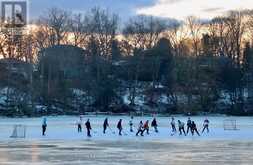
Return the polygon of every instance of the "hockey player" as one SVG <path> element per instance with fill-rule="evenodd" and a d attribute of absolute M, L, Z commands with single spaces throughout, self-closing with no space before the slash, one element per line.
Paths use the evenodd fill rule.
<path fill-rule="evenodd" d="M 154 127 L 156 133 L 158 133 L 158 128 L 157 130 L 158 125 L 155 117 L 151 123 L 151 127 Z"/>
<path fill-rule="evenodd" d="M 107 128 L 108 127 L 109 127 L 108 119 L 107 117 L 104 121 L 103 126 L 103 131 L 104 135 Z"/>
<path fill-rule="evenodd" d="M 146 131 L 147 134 L 149 134 L 149 120 L 147 120 L 143 126 L 143 132 L 142 130 L 141 135 L 142 137 L 144 132 Z"/>
<path fill-rule="evenodd" d="M 142 137 L 143 136 L 142 131 L 143 133 L 143 122 L 141 120 L 138 126 L 138 130 L 136 134 L 137 137 L 139 134 L 140 132 Z"/>
<path fill-rule="evenodd" d="M 81 132 L 82 132 L 82 116 L 80 116 L 78 122 L 77 120 L 78 133 Z"/>
<path fill-rule="evenodd" d="M 45 134 L 47 126 L 47 121 L 46 117 L 44 117 L 42 123 L 42 135 L 45 136 Z"/>
<path fill-rule="evenodd" d="M 205 131 L 206 128 L 207 132 L 208 134 L 209 132 L 209 120 L 207 118 L 204 120 L 202 133 Z"/>
<path fill-rule="evenodd" d="M 192 137 L 193 136 L 195 131 L 198 135 L 199 137 L 200 135 L 197 129 L 196 125 L 194 121 L 192 121 L 191 126 Z"/>
<path fill-rule="evenodd" d="M 191 122 L 192 124 L 190 117 L 189 117 L 187 121 L 187 134 L 188 136 L 188 132 L 191 131 Z"/>
<path fill-rule="evenodd" d="M 131 116 L 131 118 L 129 122 L 130 130 L 130 132 L 133 132 L 133 116 Z"/>
<path fill-rule="evenodd" d="M 85 124 L 87 131 L 87 136 L 90 137 L 91 137 L 90 129 L 91 131 L 91 128 L 92 130 L 91 125 L 89 120 L 89 118 Z"/>
<path fill-rule="evenodd" d="M 121 134 L 123 128 L 122 127 L 122 119 L 120 119 L 117 125 L 117 127 L 119 131 L 119 135 L 122 136 L 122 132 Z"/>
<path fill-rule="evenodd" d="M 180 134 L 178 135 L 182 135 L 182 131 L 186 137 L 186 133 L 184 127 L 184 122 L 181 122 L 179 119 L 178 121 L 178 125 Z"/>
<path fill-rule="evenodd" d="M 172 134 L 170 135 L 174 135 L 176 132 L 176 125 L 174 117 L 172 117 L 171 125 L 172 129 Z"/>

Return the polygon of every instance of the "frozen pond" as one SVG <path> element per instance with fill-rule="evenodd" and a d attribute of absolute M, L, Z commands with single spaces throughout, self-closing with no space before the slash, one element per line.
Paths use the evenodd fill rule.
<path fill-rule="evenodd" d="M 80 140 L 73 141 L 67 140 L 56 140 L 58 141 L 50 140 L 29 140 L 27 141 L 18 141 L 0 142 L 0 164 L 7 165 L 30 165 L 28 164 L 37 165 L 79 165 L 83 164 L 98 165 L 102 164 L 119 165 L 117 164 L 126 165 L 134 164 L 143 165 L 154 165 L 159 164 L 163 165 L 167 164 L 180 165 L 194 164 L 195 165 L 211 165 L 215 164 L 226 165 L 237 165 L 241 164 L 246 165 L 252 165 L 253 161 L 253 141 L 226 141 L 206 140 L 202 141 L 194 140 L 151 141 L 132 140 L 116 141 L 98 141 L 88 140 L 90 141 Z"/>
<path fill-rule="evenodd" d="M 136 137 L 134 133 L 130 133 L 128 124 L 130 116 L 108 116 L 111 128 L 116 132 L 116 124 L 119 118 L 123 119 L 123 128 L 126 134 L 121 137 L 112 133 L 109 129 L 105 136 L 102 132 L 102 124 L 105 116 L 84 116 L 84 121 L 89 117 L 93 129 L 91 138 L 86 138 L 86 131 L 78 134 L 75 123 L 79 117 L 61 116 L 59 117 L 48 117 L 48 128 L 46 137 L 41 137 L 41 128 L 42 118 L 15 118 L 17 119 L 3 118 L 0 119 L 0 164 L 22 165 L 33 164 L 43 165 L 48 164 L 58 165 L 69 164 L 137 164 L 153 165 L 156 164 L 171 164 L 175 165 L 188 164 L 232 164 L 236 165 L 241 164 L 253 164 L 253 117 L 208 117 L 210 124 L 210 134 L 205 133 L 200 136 L 170 136 L 170 117 L 157 117 L 159 128 L 159 133 L 151 132 L 143 137 Z M 25 139 L 13 139 L 9 138 L 12 132 L 14 124 L 23 124 L 27 126 L 27 133 Z M 224 131 L 222 122 L 226 119 L 235 119 L 239 130 L 233 131 Z M 202 124 L 205 117 L 191 117 L 197 124 L 199 131 L 202 129 Z M 152 120 L 152 117 L 135 117 L 134 122 L 135 128 L 140 120 Z M 186 123 L 187 117 L 175 116 L 176 120 L 181 120 Z"/>
<path fill-rule="evenodd" d="M 171 117 L 155 117 L 157 118 L 159 133 L 155 133 L 151 127 L 150 136 L 139 137 L 135 137 L 135 134 L 129 132 L 129 124 L 130 116 L 107 116 L 109 120 L 109 124 L 112 130 L 112 131 L 108 129 L 105 135 L 102 132 L 102 127 L 105 116 L 84 116 L 83 119 L 85 121 L 89 118 L 93 129 L 92 133 L 92 139 L 101 140 L 124 140 L 134 139 L 138 140 L 140 137 L 144 140 L 156 140 L 179 139 L 190 139 L 194 138 L 201 139 L 233 140 L 237 140 L 237 138 L 248 140 L 253 139 L 253 117 L 226 117 L 222 116 L 218 117 L 208 117 L 210 124 L 210 134 L 204 134 L 200 137 L 184 136 L 179 137 L 178 135 L 171 137 L 171 128 L 170 123 Z M 86 132 L 83 127 L 83 133 L 77 133 L 77 128 L 75 124 L 79 117 L 77 116 L 61 116 L 57 117 L 47 117 L 48 126 L 45 138 L 41 136 L 41 130 L 42 118 L 0 118 L 0 139 L 4 139 L 8 140 L 13 130 L 13 126 L 16 124 L 21 124 L 26 125 L 27 129 L 26 134 L 26 139 L 54 139 L 58 140 L 65 139 L 86 139 Z M 224 119 L 234 119 L 237 123 L 237 128 L 240 130 L 234 131 L 224 131 L 223 125 Z M 117 132 L 116 127 L 117 123 L 120 118 L 123 119 L 123 129 L 127 136 L 118 137 Z M 195 121 L 200 132 L 202 129 L 203 122 L 205 117 L 197 116 L 199 117 L 191 117 L 191 119 Z M 151 121 L 153 117 L 134 117 L 134 129 L 136 129 L 140 120 L 144 121 L 148 120 Z M 180 120 L 186 123 L 188 117 L 176 116 L 175 121 Z M 117 134 L 113 134 L 114 130 Z"/>

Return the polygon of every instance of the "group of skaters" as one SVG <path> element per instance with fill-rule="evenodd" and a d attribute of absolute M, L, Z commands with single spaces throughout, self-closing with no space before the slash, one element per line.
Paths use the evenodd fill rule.
<path fill-rule="evenodd" d="M 133 116 L 131 116 L 129 123 L 129 129 L 130 133 L 133 133 L 135 129 L 136 131 L 135 135 L 138 136 L 144 136 L 145 131 L 148 136 L 150 132 L 150 126 L 153 128 L 153 132 L 158 133 L 158 124 L 156 118 L 153 118 L 151 125 L 148 119 L 144 122 L 141 120 L 136 128 L 133 123 Z M 184 135 L 186 136 L 190 132 L 192 136 L 196 133 L 199 137 L 201 135 L 200 134 L 194 121 L 193 122 L 189 116 L 186 126 L 186 132 L 185 129 L 185 123 L 179 120 L 177 121 L 178 125 L 179 136 L 180 135 Z M 91 137 L 91 133 L 92 129 L 90 121 L 90 119 L 87 119 L 85 123 L 83 121 L 83 119 L 81 115 L 79 119 L 76 123 L 78 133 L 82 132 L 82 127 L 83 123 L 84 123 L 88 137 Z M 103 123 L 103 134 L 107 134 L 106 133 L 108 129 L 115 135 L 115 131 L 113 131 L 109 124 L 108 118 L 105 118 L 104 122 Z M 177 133 L 176 122 L 175 118 L 173 116 L 170 123 L 171 125 L 171 136 L 175 135 Z M 118 123 L 117 124 L 118 133 L 121 137 L 122 136 L 122 132 L 126 136 L 128 134 L 123 130 L 122 119 L 119 119 Z M 206 118 L 203 123 L 203 127 L 202 132 L 203 134 L 205 130 L 209 133 L 209 120 Z M 44 136 L 46 131 L 47 123 L 47 122 L 46 118 L 43 118 L 42 127 L 42 135 Z"/>
<path fill-rule="evenodd" d="M 186 136 L 190 132 L 192 135 L 193 136 L 195 132 L 199 137 L 200 135 L 200 134 L 197 128 L 197 126 L 194 121 L 193 121 L 189 118 L 188 117 L 186 128 L 187 126 L 187 130 L 185 132 L 185 123 L 179 120 L 178 121 L 178 127 L 179 135 L 185 134 L 184 135 Z M 207 118 L 204 120 L 202 132 L 203 134 L 206 129 L 207 133 L 209 133 L 209 120 Z M 171 125 L 172 129 L 172 134 L 171 132 L 172 137 L 177 131 L 176 127 L 176 123 L 174 117 L 172 117 Z"/>

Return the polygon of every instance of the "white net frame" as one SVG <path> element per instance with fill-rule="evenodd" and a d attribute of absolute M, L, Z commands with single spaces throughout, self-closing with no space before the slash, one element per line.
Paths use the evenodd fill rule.
<path fill-rule="evenodd" d="M 25 138 L 26 136 L 26 126 L 21 124 L 18 124 L 13 126 L 13 130 L 11 135 L 10 138 Z"/>
<path fill-rule="evenodd" d="M 238 130 L 237 125 L 237 123 L 235 119 L 227 119 L 223 121 L 223 126 L 224 130 Z"/>

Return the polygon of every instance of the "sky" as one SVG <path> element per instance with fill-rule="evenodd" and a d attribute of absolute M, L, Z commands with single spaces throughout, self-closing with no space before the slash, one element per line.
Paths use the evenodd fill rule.
<path fill-rule="evenodd" d="M 62 8 L 68 10 L 72 12 L 84 12 L 95 6 L 103 8 L 108 9 L 112 12 L 119 14 L 122 20 L 126 20 L 130 17 L 140 14 L 157 16 L 159 17 L 172 18 L 182 20 L 189 16 L 196 16 L 203 19 L 209 19 L 223 14 L 230 10 L 234 10 L 253 9 L 253 0 L 29 0 L 30 18 L 36 18 L 41 15 L 43 15 L 50 8 L 55 7 Z"/>

